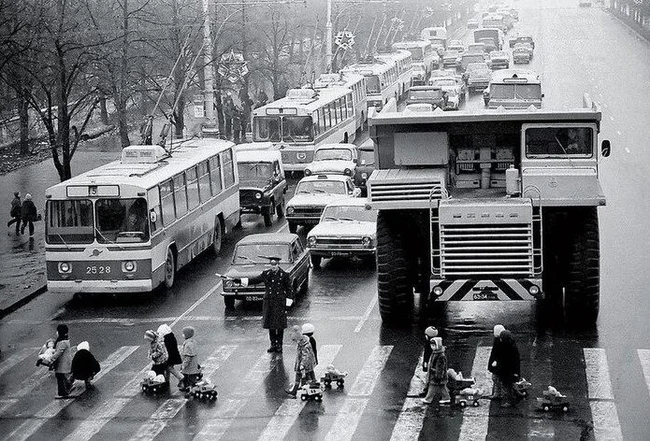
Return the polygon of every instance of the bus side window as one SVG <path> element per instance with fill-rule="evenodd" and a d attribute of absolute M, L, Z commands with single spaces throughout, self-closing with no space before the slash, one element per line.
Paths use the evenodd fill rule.
<path fill-rule="evenodd" d="M 175 214 L 173 194 L 173 183 L 171 179 L 164 182 L 159 185 L 160 193 L 160 197 L 162 208 L 163 220 L 163 225 L 170 225 L 174 222 L 176 217 Z"/>
<path fill-rule="evenodd" d="M 176 211 L 176 214 L 178 218 L 182 217 L 188 211 L 187 204 L 187 200 L 185 180 L 184 174 L 180 174 L 173 178 L 174 186 L 174 195 Z"/>
<path fill-rule="evenodd" d="M 199 192 L 197 175 L 197 171 L 195 166 L 194 166 L 185 171 L 186 177 L 187 187 L 188 205 L 188 209 L 192 210 L 198 206 L 200 202 L 199 197 Z"/>
<path fill-rule="evenodd" d="M 210 177 L 211 177 L 212 195 L 214 196 L 220 194 L 222 189 L 221 176 L 220 160 L 218 155 L 217 155 L 209 159 Z"/>
<path fill-rule="evenodd" d="M 156 214 L 150 217 L 151 230 L 152 234 L 159 230 L 162 226 L 161 205 L 160 207 L 161 202 L 159 189 L 158 187 L 154 187 L 148 190 L 148 205 L 151 213 L 152 212 Z M 155 217 L 155 221 L 151 220 Z"/>
<path fill-rule="evenodd" d="M 198 166 L 198 179 L 200 194 L 200 198 L 202 202 L 208 201 L 211 197 L 210 178 L 208 164 L 208 160 L 201 162 Z"/>
<path fill-rule="evenodd" d="M 234 166 L 232 154 L 232 150 L 228 149 L 222 153 L 223 157 L 223 163 L 224 183 L 224 187 L 227 188 L 233 185 L 235 180 L 234 175 Z"/>

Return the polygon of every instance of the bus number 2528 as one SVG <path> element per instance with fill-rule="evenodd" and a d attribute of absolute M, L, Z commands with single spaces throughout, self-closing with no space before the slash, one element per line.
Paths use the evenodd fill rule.
<path fill-rule="evenodd" d="M 109 274 L 111 271 L 111 267 L 109 266 L 87 266 L 86 269 L 86 274 Z"/>

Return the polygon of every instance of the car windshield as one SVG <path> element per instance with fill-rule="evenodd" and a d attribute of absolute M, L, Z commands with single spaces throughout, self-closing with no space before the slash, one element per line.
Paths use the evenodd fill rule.
<path fill-rule="evenodd" d="M 365 75 L 366 81 L 366 90 L 368 94 L 376 94 L 380 92 L 381 91 L 381 87 L 379 77 L 376 75 L 367 75 L 366 77 Z"/>
<path fill-rule="evenodd" d="M 375 157 L 374 156 L 374 151 L 370 150 L 360 150 L 359 153 L 359 163 L 362 165 L 369 165 L 374 164 Z"/>
<path fill-rule="evenodd" d="M 271 179 L 274 170 L 273 165 L 269 162 L 244 162 L 242 163 L 238 163 L 238 170 L 239 180 L 242 182 L 247 182 L 265 180 Z"/>
<path fill-rule="evenodd" d="M 537 84 L 493 84 L 490 88 L 490 96 L 497 99 L 541 99 L 541 85 Z"/>
<path fill-rule="evenodd" d="M 296 189 L 296 194 L 318 194 L 322 193 L 327 194 L 347 194 L 345 183 L 341 181 L 319 180 L 309 180 L 311 181 L 300 182 Z"/>
<path fill-rule="evenodd" d="M 526 129 L 525 136 L 526 154 L 528 158 L 545 157 L 581 157 L 586 158 L 592 156 L 593 133 L 592 128 L 586 127 L 543 127 L 541 128 L 530 128 Z"/>
<path fill-rule="evenodd" d="M 93 209 L 93 205 L 91 200 L 83 199 L 77 199 L 73 200 L 51 200 L 47 201 L 46 210 L 46 239 L 48 243 L 55 244 L 88 244 L 93 242 L 94 238 Z"/>
<path fill-rule="evenodd" d="M 440 89 L 412 90 L 409 91 L 409 99 L 440 99 L 443 95 L 443 91 Z"/>
<path fill-rule="evenodd" d="M 457 85 L 456 81 L 453 79 L 436 79 L 438 80 L 433 80 L 433 85 L 443 87 L 452 87 Z"/>
<path fill-rule="evenodd" d="M 237 246 L 233 257 L 233 264 L 236 265 L 259 264 L 265 264 L 269 263 L 269 259 L 266 257 L 280 257 L 280 262 L 285 263 L 289 263 L 289 244 L 280 243 L 278 244 L 242 244 Z"/>
<path fill-rule="evenodd" d="M 322 221 L 326 222 L 343 221 L 377 222 L 377 210 L 368 210 L 363 206 L 327 206 L 324 210 L 322 216 Z"/>
<path fill-rule="evenodd" d="M 314 155 L 314 161 L 331 160 L 337 160 L 352 161 L 352 154 L 349 150 L 345 149 L 318 149 Z"/>
<path fill-rule="evenodd" d="M 148 240 L 149 236 L 149 223 L 146 200 L 143 198 L 116 199 L 100 199 L 96 201 L 97 235 L 97 239 L 99 243 L 117 243 L 144 242 Z"/>

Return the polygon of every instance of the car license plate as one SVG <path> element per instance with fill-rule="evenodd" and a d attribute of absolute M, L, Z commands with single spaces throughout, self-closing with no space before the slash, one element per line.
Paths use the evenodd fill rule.
<path fill-rule="evenodd" d="M 482 292 L 477 292 L 473 294 L 473 300 L 479 300 L 477 301 L 488 300 L 498 300 L 498 295 L 494 292 L 488 291 L 484 291 Z"/>
<path fill-rule="evenodd" d="M 263 300 L 263 296 L 257 295 L 255 296 L 246 296 L 246 300 L 249 301 L 261 301 Z"/>
<path fill-rule="evenodd" d="M 332 252 L 331 255 L 334 256 L 344 256 L 346 257 L 350 255 L 350 253 L 346 252 Z"/>

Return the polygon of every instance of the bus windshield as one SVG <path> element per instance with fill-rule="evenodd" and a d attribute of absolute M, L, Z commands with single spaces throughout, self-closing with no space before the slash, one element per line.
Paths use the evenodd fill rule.
<path fill-rule="evenodd" d="M 376 94 L 381 92 L 381 86 L 379 76 L 375 75 L 369 75 L 367 76 L 366 77 L 366 90 L 368 94 Z"/>
<path fill-rule="evenodd" d="M 233 258 L 233 264 L 237 265 L 256 264 L 262 264 L 269 263 L 268 257 L 279 257 L 281 262 L 289 262 L 289 248 L 287 244 L 278 243 L 280 244 L 243 244 L 238 246 L 235 251 Z"/>
<path fill-rule="evenodd" d="M 309 142 L 313 141 L 313 134 L 312 130 L 313 128 L 311 116 L 284 116 L 282 120 L 282 136 L 284 141 L 293 141 Z"/>
<path fill-rule="evenodd" d="M 281 125 L 279 116 L 273 117 L 254 117 L 254 141 L 263 141 L 280 142 L 280 129 Z"/>
<path fill-rule="evenodd" d="M 77 199 L 73 200 L 53 200 L 47 201 L 47 208 L 46 237 L 47 243 L 54 244 L 88 244 L 93 242 L 94 238 L 93 211 L 93 205 L 91 200 L 85 199 Z"/>
<path fill-rule="evenodd" d="M 335 221 L 348 221 L 371 222 L 377 222 L 377 210 L 368 210 L 363 206 L 327 206 L 322 215 L 322 219 L 324 222 Z"/>
<path fill-rule="evenodd" d="M 149 226 L 147 208 L 147 201 L 143 198 L 132 198 L 130 199 L 99 199 L 96 203 L 97 233 L 97 239 L 99 243 L 121 243 L 146 242 L 149 237 Z"/>

